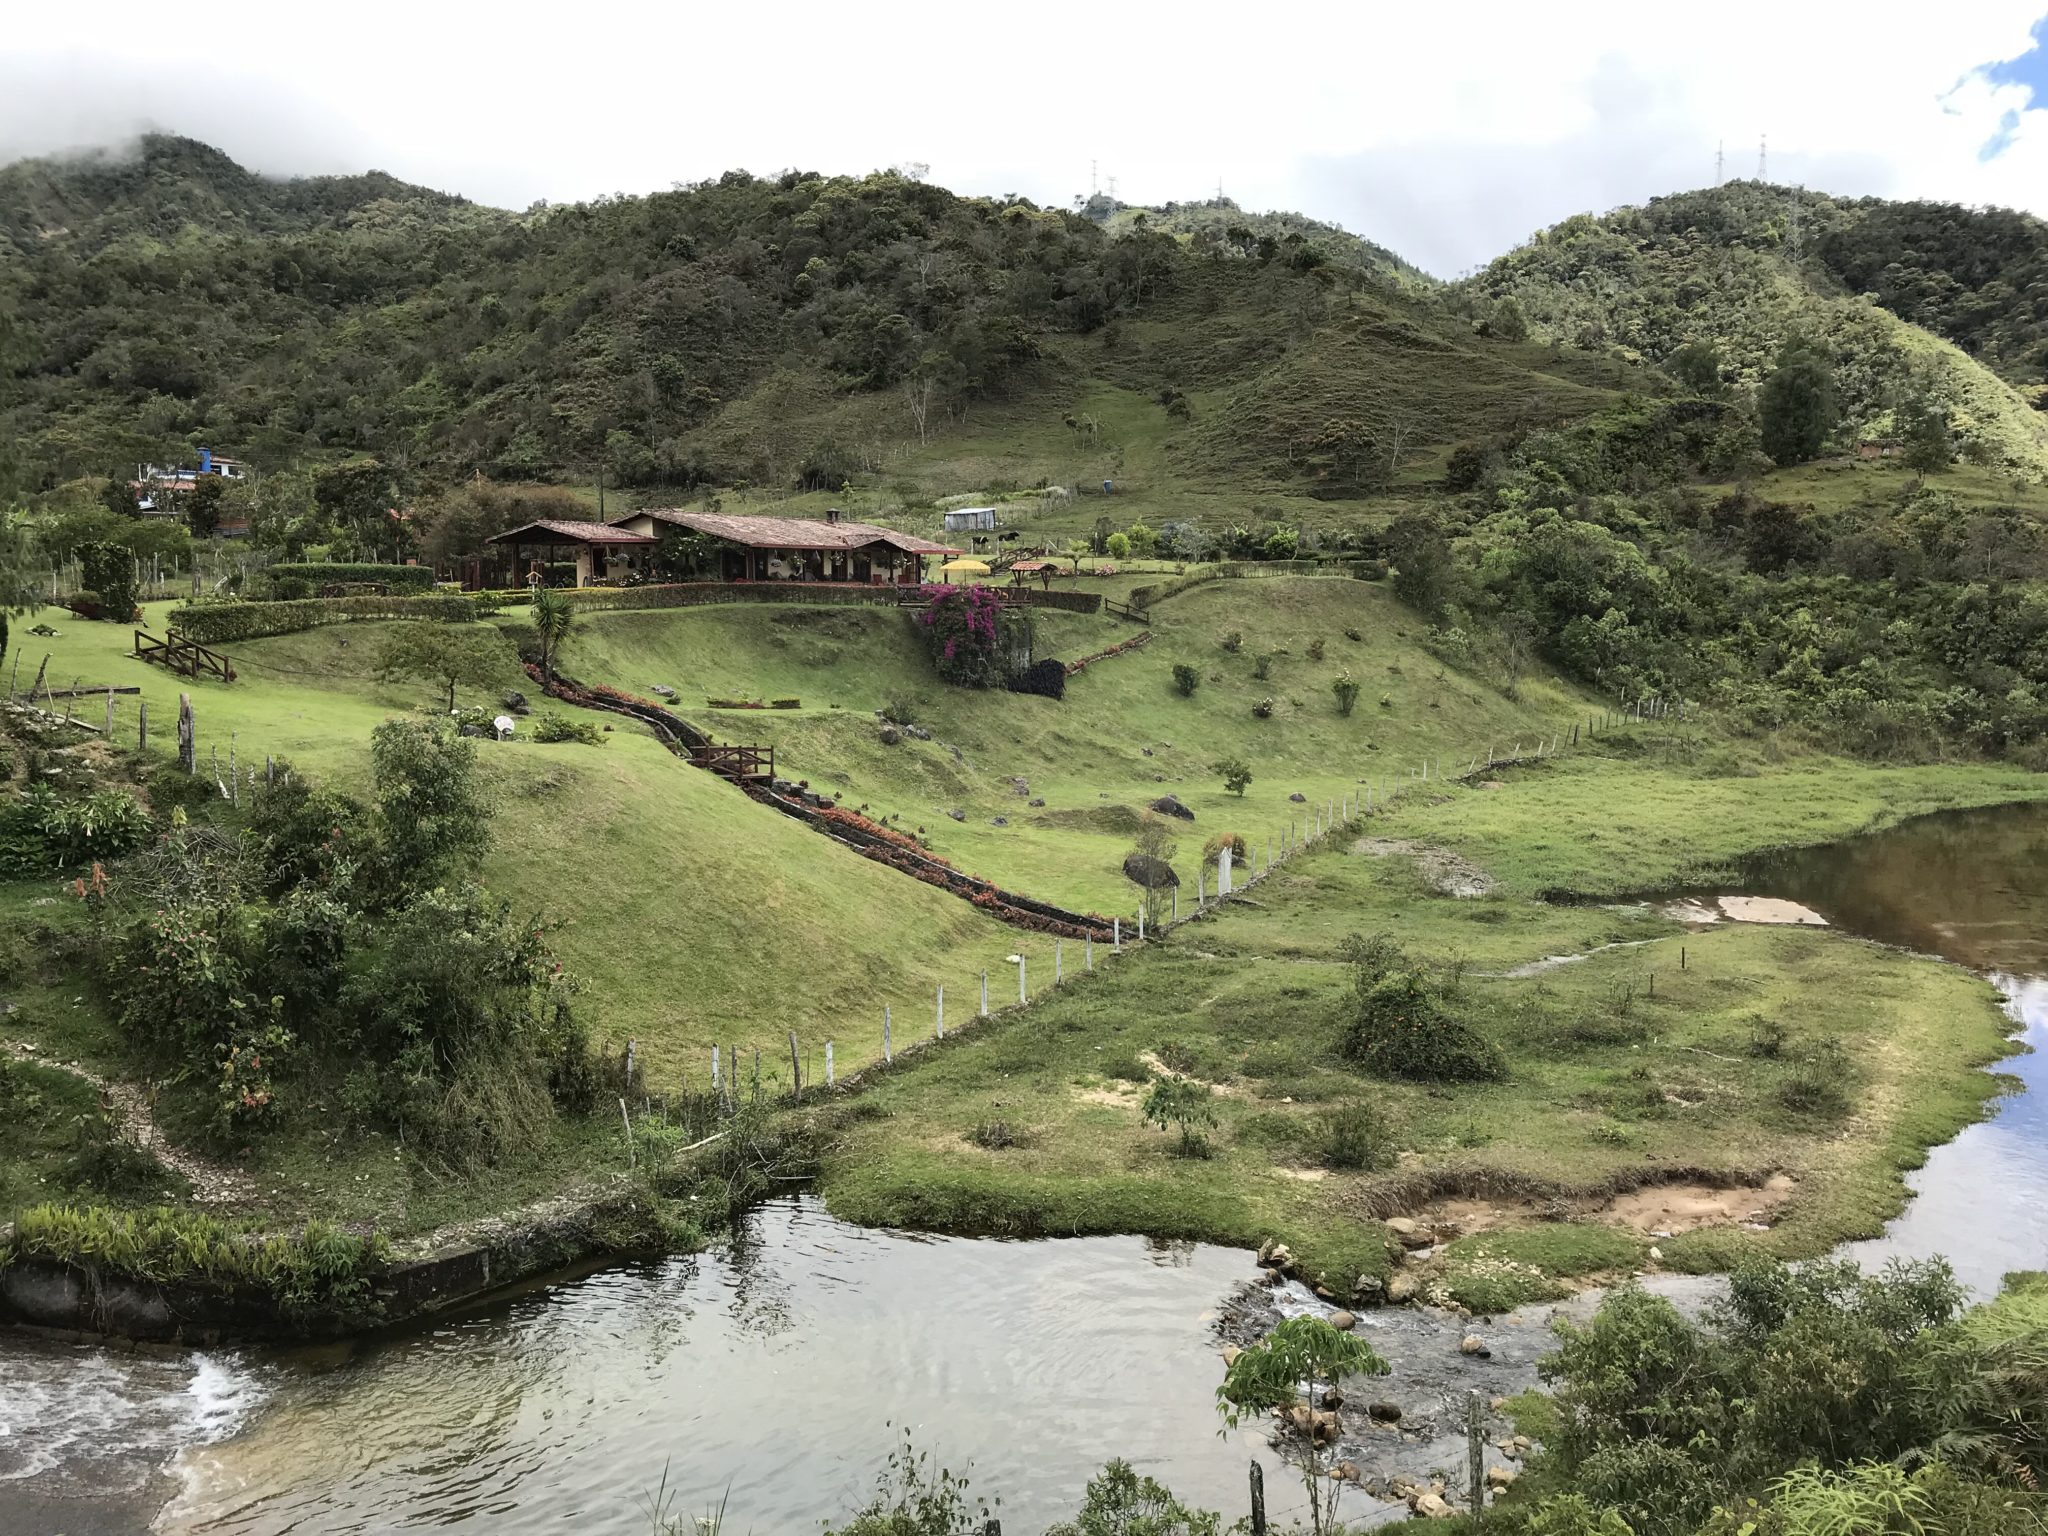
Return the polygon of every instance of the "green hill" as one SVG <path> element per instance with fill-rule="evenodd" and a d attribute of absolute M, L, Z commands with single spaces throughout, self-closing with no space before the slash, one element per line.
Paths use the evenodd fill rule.
<path fill-rule="evenodd" d="M 1488 304 L 1514 299 L 1536 335 L 1579 348 L 1613 347 L 1632 359 L 1662 363 L 1688 343 L 1709 342 L 1719 350 L 1726 383 L 1740 390 L 1756 384 L 1789 335 L 1817 340 L 1831 359 L 1845 414 L 1841 438 L 1892 432 L 1907 404 L 1924 399 L 1944 409 L 1967 457 L 2035 479 L 2048 473 L 2048 422 L 2013 383 L 1964 349 L 1976 346 L 2018 378 L 2038 378 L 2033 299 L 2015 303 L 2012 286 L 2048 256 L 2048 230 L 2024 217 L 1947 210 L 1948 245 L 1915 256 L 1916 223 L 1931 206 L 1846 203 L 1802 190 L 1738 182 L 1608 213 L 1570 218 L 1496 261 L 1462 288 L 1466 298 Z M 1995 256 L 2004 243 L 2023 246 L 2027 264 L 2006 274 Z"/>
<path fill-rule="evenodd" d="M 1334 224 L 1286 211 L 1249 212 L 1227 197 L 1150 206 L 1127 205 L 1099 195 L 1082 205 L 1084 213 L 1117 234 L 1147 228 L 1177 236 L 1198 250 L 1224 250 L 1239 256 L 1256 256 L 1270 244 L 1269 255 L 1315 264 L 1326 262 L 1358 270 L 1399 288 L 1422 292 L 1436 286 L 1436 280 L 1388 248 Z"/>

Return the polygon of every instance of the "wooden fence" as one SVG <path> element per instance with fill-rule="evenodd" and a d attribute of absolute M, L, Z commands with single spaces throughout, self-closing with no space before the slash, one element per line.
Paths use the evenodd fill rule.
<path fill-rule="evenodd" d="M 159 640 L 137 629 L 134 633 L 134 656 L 147 662 L 158 664 L 187 677 L 215 676 L 224 682 L 234 682 L 236 674 L 228 657 L 168 630 L 165 639 Z"/>

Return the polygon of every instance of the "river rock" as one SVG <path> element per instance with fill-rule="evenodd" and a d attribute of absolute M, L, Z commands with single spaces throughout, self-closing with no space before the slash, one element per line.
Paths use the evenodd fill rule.
<path fill-rule="evenodd" d="M 1355 1482 L 1359 1480 L 1359 1470 L 1355 1463 L 1347 1460 L 1339 1462 L 1332 1470 L 1330 1475 L 1334 1479 Z"/>
<path fill-rule="evenodd" d="M 1355 1301 L 1367 1305 L 1376 1305 L 1385 1299 L 1385 1282 L 1376 1275 L 1360 1274 L 1353 1288 L 1353 1297 Z"/>
<path fill-rule="evenodd" d="M 1225 1346 L 1222 1352 L 1222 1358 L 1226 1368 L 1234 1364 L 1237 1359 L 1243 1354 L 1243 1350 L 1234 1344 Z"/>
<path fill-rule="evenodd" d="M 1257 1251 L 1256 1262 L 1261 1265 L 1269 1264 L 1271 1254 L 1275 1244 L 1275 1240 L 1269 1238 L 1261 1241 Z"/>
<path fill-rule="evenodd" d="M 1432 1255 L 1432 1251 L 1428 1246 L 1417 1248 L 1412 1248 L 1405 1250 L 1402 1256 L 1402 1262 L 1407 1265 L 1420 1265 L 1428 1262 Z"/>
<path fill-rule="evenodd" d="M 1398 1423 L 1402 1420 L 1402 1411 L 1399 1405 L 1390 1401 L 1377 1401 L 1368 1405 L 1367 1412 L 1369 1419 L 1375 1422 L 1391 1424 Z"/>
<path fill-rule="evenodd" d="M 1434 1233 L 1410 1218 L 1397 1217 L 1390 1220 L 1385 1224 L 1405 1249 L 1412 1250 L 1434 1246 Z"/>
<path fill-rule="evenodd" d="M 1324 1408 L 1334 1412 L 1343 1406 L 1345 1399 L 1341 1390 L 1334 1385 L 1325 1389 L 1321 1396 L 1321 1403 Z"/>
<path fill-rule="evenodd" d="M 1330 1326 L 1340 1331 L 1349 1331 L 1355 1327 L 1356 1319 L 1353 1313 L 1345 1310 L 1337 1310 L 1331 1314 L 1327 1320 Z"/>
<path fill-rule="evenodd" d="M 1506 1466 L 1494 1466 L 1488 1468 L 1485 1475 L 1486 1484 L 1490 1489 L 1499 1490 L 1509 1487 L 1515 1480 L 1516 1473 Z"/>
<path fill-rule="evenodd" d="M 1423 1492 L 1416 1496 L 1410 1505 L 1416 1516 L 1429 1519 L 1449 1518 L 1454 1513 L 1443 1497 L 1435 1492 Z"/>
<path fill-rule="evenodd" d="M 1484 1359 L 1491 1358 L 1491 1351 L 1484 1341 L 1476 1335 L 1467 1335 L 1461 1340 L 1460 1350 L 1463 1355 Z"/>
<path fill-rule="evenodd" d="M 1272 1268 L 1283 1271 L 1292 1267 L 1294 1260 L 1291 1250 L 1285 1243 L 1276 1243 L 1270 1251 L 1267 1261 Z"/>
<path fill-rule="evenodd" d="M 1404 1272 L 1395 1274 L 1386 1284 L 1386 1298 L 1388 1302 L 1397 1305 L 1412 1300 L 1420 1291 L 1420 1279 L 1413 1274 Z"/>

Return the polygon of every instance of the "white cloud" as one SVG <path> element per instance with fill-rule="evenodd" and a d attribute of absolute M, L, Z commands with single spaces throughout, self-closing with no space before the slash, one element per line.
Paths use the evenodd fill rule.
<path fill-rule="evenodd" d="M 1730 0 L 1707 11 L 1604 0 L 1544 5 L 1133 6 L 1057 0 L 1043 7 L 639 4 L 440 6 L 364 0 L 343 12 L 196 0 L 168 28 L 160 5 L 114 1 L 13 17 L 0 62 L 0 158 L 117 139 L 148 125 L 194 134 L 265 172 L 377 168 L 505 207 L 659 188 L 730 169 L 858 171 L 909 159 L 930 162 L 932 178 L 967 192 L 1018 192 L 1057 204 L 1086 189 L 1092 158 L 1129 201 L 1200 197 L 1222 183 L 1246 207 L 1290 206 L 1352 227 L 1445 272 L 1479 262 L 1556 218 L 1710 181 L 1716 140 L 1725 140 L 1730 175 L 1753 174 L 1758 135 L 1769 133 L 1771 176 L 1838 191 L 2010 202 L 2048 213 L 2048 135 L 2027 111 L 2005 153 L 1985 162 L 1977 154 L 2025 92 L 1970 78 L 1977 66 L 2021 52 L 2047 0 L 1967 0 L 1929 25 L 1923 5 Z"/>

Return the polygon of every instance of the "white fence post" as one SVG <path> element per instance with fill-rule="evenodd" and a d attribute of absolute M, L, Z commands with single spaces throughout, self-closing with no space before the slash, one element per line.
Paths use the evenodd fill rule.
<path fill-rule="evenodd" d="M 980 975 L 980 1015 L 984 1018 L 988 1016 L 988 974 L 985 969 Z"/>
<path fill-rule="evenodd" d="M 1232 890 L 1232 859 L 1233 851 L 1230 845 L 1226 842 L 1219 852 L 1219 869 L 1218 892 L 1219 899 L 1229 896 Z"/>
<path fill-rule="evenodd" d="M 1112 921 L 1113 927 L 1112 937 L 1113 943 L 1113 951 L 1120 953 L 1121 945 L 1121 936 L 1120 917 L 1113 917 Z"/>
<path fill-rule="evenodd" d="M 1056 936 L 1055 943 L 1055 986 L 1060 985 L 1063 980 L 1063 961 L 1062 940 Z"/>
<path fill-rule="evenodd" d="M 1084 970 L 1092 973 L 1092 930 L 1085 937 L 1084 960 Z"/>
<path fill-rule="evenodd" d="M 711 1087 L 714 1098 L 719 1095 L 721 1086 L 720 1055 L 719 1048 L 715 1043 L 711 1050 Z"/>
<path fill-rule="evenodd" d="M 833 1086 L 835 1081 L 834 1048 L 832 1040 L 828 1039 L 825 1043 L 824 1051 L 825 1071 L 825 1078 L 828 1088 Z"/>
<path fill-rule="evenodd" d="M 935 1029 L 935 1038 L 943 1040 L 944 1036 L 944 988 L 941 983 L 936 990 Z"/>
<path fill-rule="evenodd" d="M 893 1061 L 893 1055 L 891 1037 L 891 1010 L 889 1005 L 885 1004 L 884 1015 L 883 1044 L 885 1063 Z"/>
<path fill-rule="evenodd" d="M 1020 954 L 1018 965 L 1019 989 L 1019 1003 L 1023 1004 L 1028 1002 L 1028 995 L 1026 975 L 1027 963 L 1027 958 Z"/>

